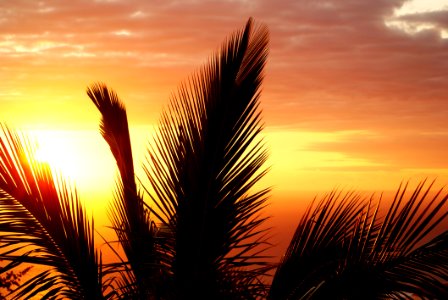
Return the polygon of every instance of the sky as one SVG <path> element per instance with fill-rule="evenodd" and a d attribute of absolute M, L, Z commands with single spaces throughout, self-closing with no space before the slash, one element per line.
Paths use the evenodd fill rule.
<path fill-rule="evenodd" d="M 265 126 L 264 136 L 270 153 L 270 172 L 262 183 L 272 187 L 271 211 L 279 231 L 287 234 L 291 232 L 299 214 L 315 195 L 321 195 L 334 189 L 383 192 L 396 189 L 402 180 L 416 183 L 423 178 L 436 179 L 440 185 L 448 184 L 448 162 L 445 151 L 448 142 L 448 0 L 430 1 L 379 0 L 375 1 L 344 0 L 322 1 L 289 0 L 267 1 L 230 0 L 224 1 L 128 1 L 80 1 L 66 0 L 52 1 L 0 0 L 0 121 L 27 132 L 40 139 L 43 159 L 49 160 L 76 183 L 84 200 L 92 205 L 94 211 L 101 211 L 107 202 L 97 198 L 111 198 L 115 171 L 112 158 L 98 131 L 99 114 L 84 92 L 89 84 L 100 81 L 114 89 L 126 104 L 137 165 L 144 159 L 146 145 L 163 109 L 178 86 L 203 65 L 231 33 L 243 27 L 249 16 L 268 26 L 270 33 L 270 52 L 266 68 L 261 101 Z"/>

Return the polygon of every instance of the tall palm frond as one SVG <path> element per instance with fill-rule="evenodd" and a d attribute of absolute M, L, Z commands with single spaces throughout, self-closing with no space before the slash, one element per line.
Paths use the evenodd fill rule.
<path fill-rule="evenodd" d="M 254 27 L 251 18 L 244 29 L 230 37 L 216 56 L 184 85 L 179 88 L 178 94 L 172 98 L 168 111 L 163 114 L 158 134 L 148 149 L 149 155 L 145 170 L 155 194 L 153 198 L 155 205 L 153 212 L 173 235 L 175 242 L 172 250 L 174 257 L 172 267 L 178 296 L 187 299 L 249 299 L 263 294 L 265 287 L 261 280 L 268 267 L 263 251 L 267 246 L 265 231 L 260 225 L 267 219 L 259 212 L 265 205 L 268 189 L 252 192 L 252 188 L 267 171 L 262 169 L 267 156 L 262 139 L 258 136 L 262 129 L 259 107 L 260 88 L 268 49 L 268 30 L 263 26 Z"/>
<path fill-rule="evenodd" d="M 383 212 L 379 205 L 373 206 L 371 201 L 364 201 L 359 205 L 353 200 L 339 199 L 333 195 L 322 200 L 316 208 L 309 207 L 307 213 L 299 224 L 286 253 L 275 274 L 270 293 L 269 299 L 410 299 L 412 294 L 425 299 L 445 299 L 448 295 L 446 284 L 448 280 L 448 232 L 442 224 L 447 221 L 448 212 L 447 207 L 448 195 L 441 196 L 442 189 L 430 197 L 432 184 L 424 190 L 425 183 L 421 182 L 410 197 L 406 198 L 407 186 L 399 188 L 395 197 L 388 208 Z"/>
<path fill-rule="evenodd" d="M 102 299 L 102 287 L 101 258 L 94 248 L 94 242 L 93 221 L 89 221 L 75 191 L 70 189 L 62 180 L 56 182 L 48 165 L 35 161 L 32 156 L 34 149 L 26 138 L 22 138 L 15 132 L 2 125 L 0 137 L 0 258 L 11 262 L 1 271 L 5 272 L 22 263 L 27 263 L 47 266 L 51 269 L 44 269 L 27 281 L 11 296 L 15 299 L 21 299 L 39 294 L 44 299 L 61 299 L 65 297 L 72 299 Z"/>
<path fill-rule="evenodd" d="M 162 251 L 158 251 L 159 245 L 156 226 L 151 220 L 149 211 L 145 206 L 142 197 L 138 192 L 135 179 L 131 143 L 126 111 L 124 106 L 114 91 L 108 89 L 106 85 L 98 83 L 88 88 L 87 93 L 102 115 L 100 130 L 102 135 L 109 146 L 118 166 L 120 177 L 117 187 L 117 191 L 110 214 L 112 224 L 128 260 L 128 265 L 122 265 L 117 269 L 121 275 L 121 289 L 129 298 L 131 293 L 136 297 L 146 299 L 150 294 L 154 297 L 161 286 L 159 282 L 164 278 L 162 261 L 164 256 Z"/>

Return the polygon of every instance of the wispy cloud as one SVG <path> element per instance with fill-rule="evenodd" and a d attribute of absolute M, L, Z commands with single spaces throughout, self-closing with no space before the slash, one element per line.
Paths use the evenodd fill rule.
<path fill-rule="evenodd" d="M 368 137 L 358 134 L 351 139 L 342 139 L 336 143 L 320 143 L 315 147 L 352 156 L 375 164 L 385 160 L 392 161 L 396 159 L 411 167 L 436 164 L 436 160 L 428 157 L 441 157 L 441 150 L 448 145 L 448 136 L 426 133 L 448 131 L 446 126 L 448 83 L 448 40 L 445 35 L 448 28 L 447 6 L 425 4 L 433 10 L 409 9 L 409 1 L 397 0 L 359 1 L 355 0 L 303 1 L 284 0 L 236 1 L 139 1 L 33 1 L 0 1 L 0 73 L 3 79 L 0 89 L 2 95 L 31 93 L 23 86 L 62 84 L 70 78 L 70 89 L 83 87 L 94 79 L 110 82 L 126 95 L 133 95 L 127 102 L 136 122 L 155 122 L 147 119 L 148 111 L 155 116 L 174 88 L 203 62 L 230 31 L 241 26 L 250 15 L 269 26 L 271 33 L 271 48 L 262 100 L 267 124 L 312 132 L 377 132 L 382 137 Z M 378 145 L 378 152 L 372 151 L 372 145 Z M 392 148 L 395 154 L 388 154 Z"/>

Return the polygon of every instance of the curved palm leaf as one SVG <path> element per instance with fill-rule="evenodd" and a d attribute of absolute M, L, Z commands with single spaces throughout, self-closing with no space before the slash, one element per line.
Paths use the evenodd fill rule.
<path fill-rule="evenodd" d="M 55 182 L 50 169 L 47 165 L 35 161 L 32 157 L 33 149 L 28 142 L 13 131 L 2 125 L 3 134 L 0 139 L 0 258 L 11 262 L 1 271 L 5 272 L 23 262 L 48 266 L 51 270 L 44 270 L 21 285 L 20 289 L 14 294 L 14 298 L 19 299 L 39 294 L 45 299 L 58 299 L 66 297 L 73 299 L 102 299 L 102 289 L 101 259 L 94 248 L 93 220 L 90 224 L 76 194 L 69 189 L 62 180 Z"/>
<path fill-rule="evenodd" d="M 333 194 L 321 202 L 314 211 L 310 205 L 305 217 L 301 221 L 284 257 L 275 274 L 269 299 L 409 299 L 411 294 L 427 299 L 445 299 L 448 295 L 446 284 L 448 280 L 448 231 L 444 228 L 442 233 L 436 234 L 443 221 L 447 220 L 448 213 L 447 209 L 448 195 L 440 196 L 442 191 L 438 191 L 434 196 L 430 197 L 431 185 L 425 190 L 423 181 L 408 199 L 405 198 L 406 187 L 400 188 L 384 216 L 380 217 L 381 210 L 379 205 L 372 207 L 371 201 L 358 202 L 344 199 L 340 201 Z"/>
<path fill-rule="evenodd" d="M 262 129 L 259 109 L 259 94 L 267 52 L 268 30 L 262 26 L 253 29 L 253 23 L 250 18 L 244 30 L 234 35 L 222 46 L 221 51 L 186 84 L 181 86 L 177 95 L 172 100 L 168 110 L 163 114 L 158 134 L 148 151 L 148 162 L 144 167 L 155 193 L 153 200 L 156 206 L 153 212 L 172 233 L 175 240 L 172 251 L 174 256 L 172 268 L 178 296 L 187 299 L 231 299 L 242 298 L 247 299 L 261 295 L 265 292 L 265 285 L 259 280 L 269 267 L 262 250 L 268 246 L 264 231 L 260 226 L 266 219 L 258 214 L 265 205 L 268 188 L 251 194 L 251 190 L 266 171 L 260 169 L 268 156 L 258 135 Z"/>
<path fill-rule="evenodd" d="M 120 288 L 127 297 L 131 297 L 144 299 L 161 293 L 161 280 L 165 278 L 163 264 L 166 255 L 160 250 L 162 238 L 157 236 L 157 229 L 150 217 L 149 211 L 145 206 L 142 197 L 138 192 L 135 180 L 132 152 L 126 111 L 124 106 L 114 91 L 110 90 L 103 84 L 97 83 L 88 88 L 87 93 L 102 115 L 100 130 L 103 137 L 108 144 L 115 159 L 120 173 L 120 180 L 117 185 L 117 190 L 111 211 L 111 222 L 126 255 L 129 264 L 116 264 L 114 270 L 121 273 Z"/>
<path fill-rule="evenodd" d="M 310 205 L 300 221 L 292 240 L 275 274 L 270 291 L 269 299 L 300 299 L 303 295 L 311 296 L 316 288 L 324 283 L 328 276 L 337 269 L 339 260 L 343 257 L 344 245 L 352 229 L 365 209 L 365 204 L 357 194 L 349 193 L 341 198 L 341 194 L 333 192 L 328 195 L 314 207 L 314 203 Z"/>

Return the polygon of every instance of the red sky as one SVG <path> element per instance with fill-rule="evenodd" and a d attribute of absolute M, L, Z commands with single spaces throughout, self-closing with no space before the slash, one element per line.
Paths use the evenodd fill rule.
<path fill-rule="evenodd" d="M 98 115 L 85 94 L 86 85 L 96 81 L 103 81 L 116 90 L 127 105 L 129 118 L 133 128 L 146 128 L 157 123 L 161 111 L 178 85 L 203 64 L 231 32 L 242 27 L 250 16 L 269 27 L 271 38 L 270 53 L 261 101 L 266 125 L 266 139 L 270 148 L 272 171 L 266 181 L 274 186 L 273 205 L 283 212 L 296 202 L 293 192 L 326 192 L 335 187 L 364 190 L 388 190 L 396 188 L 401 180 L 438 177 L 442 185 L 448 183 L 448 161 L 445 156 L 448 142 L 448 1 L 357 0 L 329 1 L 249 1 L 245 0 L 211 1 L 38 1 L 0 1 L 0 120 L 23 129 L 80 129 L 97 132 Z M 136 146 L 144 149 L 146 135 L 135 134 Z"/>

